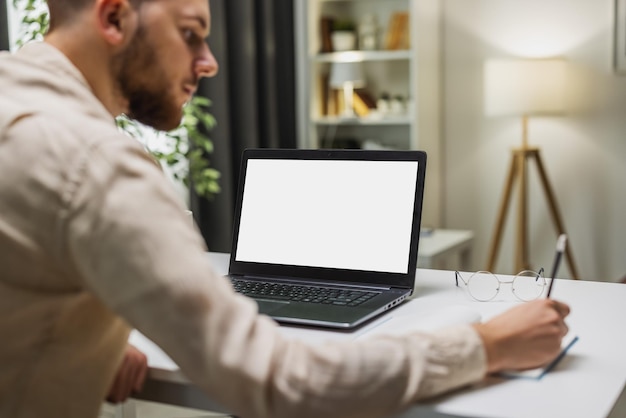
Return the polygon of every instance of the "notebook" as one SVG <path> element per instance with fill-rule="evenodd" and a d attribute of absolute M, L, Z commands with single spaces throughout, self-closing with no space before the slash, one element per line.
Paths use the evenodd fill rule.
<path fill-rule="evenodd" d="M 283 323 L 349 329 L 355 327 L 396 306 L 411 295 L 415 280 L 426 163 L 426 153 L 418 151 L 265 149 L 247 149 L 243 154 L 236 201 L 229 275 L 236 290 L 256 300 L 260 311 Z"/>

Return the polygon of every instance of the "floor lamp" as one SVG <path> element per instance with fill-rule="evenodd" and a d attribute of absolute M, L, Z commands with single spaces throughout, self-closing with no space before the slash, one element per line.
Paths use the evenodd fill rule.
<path fill-rule="evenodd" d="M 521 147 L 513 149 L 510 167 L 499 209 L 488 257 L 487 270 L 493 271 L 496 263 L 507 213 L 513 194 L 515 183 L 518 187 L 518 200 L 515 251 L 515 266 L 518 271 L 530 269 L 528 245 L 528 184 L 527 177 L 531 162 L 535 163 L 557 234 L 566 233 L 553 190 L 548 179 L 539 148 L 528 145 L 528 120 L 530 116 L 559 114 L 565 110 L 566 85 L 566 62 L 559 59 L 529 60 L 488 60 L 485 65 L 485 108 L 487 116 L 510 115 L 520 116 L 522 123 L 522 142 Z M 570 245 L 568 245 L 565 254 L 571 274 L 575 278 L 579 278 Z"/>

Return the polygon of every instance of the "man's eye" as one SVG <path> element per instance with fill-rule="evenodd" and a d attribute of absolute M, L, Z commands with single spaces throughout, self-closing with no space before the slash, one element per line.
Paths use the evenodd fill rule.
<path fill-rule="evenodd" d="M 190 45 L 195 45 L 202 41 L 202 39 L 192 30 L 188 29 L 183 31 L 183 36 L 186 42 Z"/>

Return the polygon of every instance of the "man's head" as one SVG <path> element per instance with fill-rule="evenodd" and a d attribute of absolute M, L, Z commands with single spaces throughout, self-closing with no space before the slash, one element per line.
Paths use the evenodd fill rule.
<path fill-rule="evenodd" d="M 101 80 L 104 76 L 115 91 L 120 110 L 141 122 L 159 129 L 168 130 L 178 126 L 182 116 L 182 105 L 191 98 L 201 77 L 212 76 L 217 73 L 218 66 L 208 46 L 204 40 L 210 31 L 210 13 L 208 0 L 48 0 L 51 18 L 51 36 L 79 22 L 95 27 L 95 36 L 85 36 L 84 40 L 70 40 L 75 43 L 93 43 L 105 57 L 106 68 L 91 66 L 87 63 L 80 68 L 89 80 Z M 83 52 L 90 44 L 76 49 Z"/>

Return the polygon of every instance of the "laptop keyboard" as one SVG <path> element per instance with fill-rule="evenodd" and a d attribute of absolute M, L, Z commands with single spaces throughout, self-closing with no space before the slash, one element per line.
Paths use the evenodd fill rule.
<path fill-rule="evenodd" d="M 261 282 L 238 279 L 231 279 L 235 291 L 249 297 L 274 300 L 306 302 L 310 303 L 340 305 L 341 306 L 357 306 L 365 302 L 378 294 L 377 292 L 352 289 L 343 289 L 331 287 L 324 287 L 277 283 L 273 282 Z"/>

